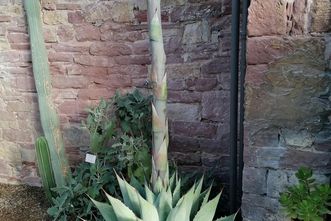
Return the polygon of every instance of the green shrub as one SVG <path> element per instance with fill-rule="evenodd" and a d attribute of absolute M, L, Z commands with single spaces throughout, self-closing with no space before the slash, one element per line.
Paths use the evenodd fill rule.
<path fill-rule="evenodd" d="M 150 149 L 151 137 L 147 136 L 152 124 L 144 119 L 151 118 L 150 106 L 149 103 L 150 97 L 145 97 L 137 91 L 123 96 L 117 93 L 113 98 L 107 101 L 102 99 L 97 107 L 88 110 L 89 114 L 84 125 L 89 131 L 90 135 L 90 145 L 92 153 L 97 156 L 95 164 L 85 163 L 78 165 L 73 174 L 73 177 L 66 186 L 52 189 L 57 193 L 57 197 L 52 199 L 53 205 L 48 211 L 49 215 L 55 220 L 79 220 L 96 221 L 103 220 L 99 212 L 88 197 L 90 196 L 97 200 L 102 201 L 107 198 L 102 190 L 118 196 L 119 188 L 114 173 L 114 169 L 127 178 L 135 176 L 135 182 L 145 182 L 145 177 L 149 177 L 151 172 L 151 160 Z M 122 121 L 127 122 L 128 127 L 123 128 Z M 131 121 L 135 122 L 132 125 Z"/>
<path fill-rule="evenodd" d="M 295 219 L 306 221 L 323 221 L 326 214 L 330 214 L 331 211 L 327 208 L 330 206 L 331 194 L 331 189 L 329 185 L 325 184 L 317 184 L 312 177 L 313 173 L 312 169 L 301 167 L 295 174 L 300 184 L 289 187 L 286 192 L 281 193 L 280 198 L 280 202 L 282 206 L 283 206 L 288 217 Z"/>

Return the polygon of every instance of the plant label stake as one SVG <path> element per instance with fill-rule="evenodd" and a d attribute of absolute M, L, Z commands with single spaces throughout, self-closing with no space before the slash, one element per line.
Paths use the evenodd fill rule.
<path fill-rule="evenodd" d="M 96 159 L 96 155 L 91 154 L 87 153 L 85 158 L 85 162 L 92 163 L 90 164 L 95 164 Z"/>

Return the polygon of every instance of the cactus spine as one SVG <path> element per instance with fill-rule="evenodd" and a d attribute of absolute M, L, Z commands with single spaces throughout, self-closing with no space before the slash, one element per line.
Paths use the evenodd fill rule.
<path fill-rule="evenodd" d="M 60 129 L 59 121 L 53 102 L 52 104 L 51 89 L 51 81 L 48 62 L 48 58 L 43 36 L 43 32 L 40 13 L 41 9 L 39 0 L 24 0 L 24 5 L 26 12 L 28 23 L 31 47 L 33 68 L 35 83 L 37 91 L 40 114 L 43 131 L 48 143 L 51 157 L 52 166 L 57 187 L 63 186 L 66 184 L 66 180 L 70 174 L 70 172 L 66 156 L 62 136 Z"/>
<path fill-rule="evenodd" d="M 38 170 L 41 177 L 43 186 L 47 197 L 50 201 L 52 198 L 51 188 L 52 188 L 56 187 L 55 178 L 54 180 L 54 175 L 51 162 L 51 157 L 49 147 L 47 141 L 44 137 L 40 137 L 38 138 L 37 138 L 35 146 L 38 169 Z"/>

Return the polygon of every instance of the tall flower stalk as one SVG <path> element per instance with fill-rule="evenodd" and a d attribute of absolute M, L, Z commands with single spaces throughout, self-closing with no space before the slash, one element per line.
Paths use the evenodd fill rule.
<path fill-rule="evenodd" d="M 155 187 L 157 182 L 161 182 L 164 187 L 168 186 L 169 180 L 168 158 L 167 154 L 169 141 L 168 129 L 167 106 L 167 75 L 165 69 L 166 57 L 164 48 L 161 19 L 161 13 L 160 0 L 147 0 L 148 8 L 148 22 L 152 62 L 151 75 L 153 89 L 152 114 L 153 117 L 152 122 L 153 143 L 152 154 L 152 183 Z"/>

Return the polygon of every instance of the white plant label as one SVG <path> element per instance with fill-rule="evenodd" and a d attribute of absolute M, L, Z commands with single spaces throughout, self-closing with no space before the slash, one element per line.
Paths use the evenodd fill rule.
<path fill-rule="evenodd" d="M 93 164 L 95 164 L 96 159 L 96 155 L 90 154 L 86 154 L 85 161 L 86 162 Z"/>

